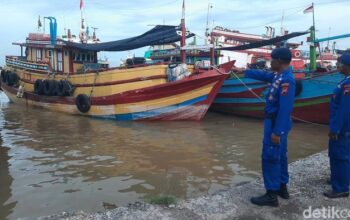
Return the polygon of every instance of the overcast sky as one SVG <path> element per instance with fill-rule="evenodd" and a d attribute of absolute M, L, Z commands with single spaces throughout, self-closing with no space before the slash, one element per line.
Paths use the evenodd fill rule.
<path fill-rule="evenodd" d="M 284 14 L 283 26 L 292 32 L 307 30 L 312 24 L 312 14 L 303 14 L 303 10 L 310 6 L 312 1 L 306 0 L 190 0 L 186 0 L 186 11 L 187 27 L 198 35 L 203 37 L 206 25 L 208 2 L 212 3 L 213 7 L 210 22 L 212 24 L 238 30 L 242 32 L 258 34 L 265 34 L 265 25 L 272 26 L 279 30 L 281 25 L 282 15 Z M 150 29 L 152 25 L 161 24 L 178 25 L 181 17 L 182 0 L 132 0 L 128 1 L 122 0 L 84 0 L 84 12 L 88 27 L 98 27 L 97 35 L 103 41 L 110 41 L 138 35 Z M 5 64 L 5 55 L 20 55 L 20 49 L 10 43 L 24 41 L 28 33 L 37 31 L 38 16 L 53 16 L 57 18 L 59 35 L 64 34 L 64 28 L 71 28 L 74 35 L 79 33 L 80 14 L 79 5 L 81 0 L 0 0 L 0 67 Z M 350 0 L 315 0 L 315 14 L 317 34 L 318 38 L 350 33 Z M 107 56 L 112 64 L 119 63 L 120 58 L 125 58 L 129 52 L 116 52 L 112 53 L 102 53 L 101 56 Z M 350 38 L 337 40 L 337 48 L 342 49 L 350 48 Z M 134 51 L 142 57 L 144 49 Z M 299 38 L 291 41 L 302 41 L 306 38 Z"/>

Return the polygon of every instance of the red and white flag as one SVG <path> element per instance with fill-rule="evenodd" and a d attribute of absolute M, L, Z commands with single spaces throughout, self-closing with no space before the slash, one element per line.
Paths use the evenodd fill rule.
<path fill-rule="evenodd" d="M 80 0 L 80 10 L 83 8 L 84 4 L 83 5 L 83 0 Z"/>
<path fill-rule="evenodd" d="M 303 12 L 304 14 L 314 12 L 314 8 L 313 3 L 310 7 L 306 8 Z"/>

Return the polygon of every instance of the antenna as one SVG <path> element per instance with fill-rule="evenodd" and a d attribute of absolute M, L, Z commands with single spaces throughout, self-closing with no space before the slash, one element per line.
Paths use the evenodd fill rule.
<path fill-rule="evenodd" d="M 330 37 L 331 27 L 329 27 L 328 38 Z M 329 49 L 329 45 L 330 41 L 329 39 L 327 42 L 327 49 Z"/>
<path fill-rule="evenodd" d="M 284 34 L 284 29 L 283 25 L 284 21 L 284 10 L 283 10 L 281 22 L 281 28 L 280 26 L 281 36 L 285 35 Z"/>
<path fill-rule="evenodd" d="M 208 3 L 207 19 L 206 25 L 205 36 L 206 36 L 205 43 L 207 46 L 208 40 L 210 27 L 209 29 L 209 21 L 211 10 L 213 7 L 212 3 Z"/>
<path fill-rule="evenodd" d="M 97 29 L 99 29 L 95 27 L 91 27 L 93 30 L 93 40 L 96 40 L 97 39 L 96 32 Z"/>

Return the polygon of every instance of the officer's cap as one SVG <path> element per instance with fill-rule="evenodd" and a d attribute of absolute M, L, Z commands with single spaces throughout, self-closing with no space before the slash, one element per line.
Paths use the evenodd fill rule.
<path fill-rule="evenodd" d="M 281 60 L 289 63 L 291 61 L 292 57 L 291 51 L 287 48 L 286 48 L 280 47 L 282 48 L 277 48 L 272 51 L 271 56 L 274 59 Z"/>
<path fill-rule="evenodd" d="M 345 65 L 346 65 L 350 66 L 350 52 L 345 52 L 345 54 L 344 52 L 340 58 L 339 57 L 339 62 Z"/>

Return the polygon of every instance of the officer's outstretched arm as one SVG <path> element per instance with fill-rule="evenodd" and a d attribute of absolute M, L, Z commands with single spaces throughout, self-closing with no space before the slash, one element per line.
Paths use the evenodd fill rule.
<path fill-rule="evenodd" d="M 275 75 L 271 72 L 264 71 L 260 70 L 249 69 L 244 71 L 245 75 L 246 78 L 250 78 L 266 82 L 272 83 L 273 79 Z"/>
<path fill-rule="evenodd" d="M 295 91 L 295 81 L 290 81 L 282 82 L 282 87 L 280 92 L 279 101 L 279 110 L 278 110 L 274 129 L 273 133 L 279 136 L 284 134 L 288 132 L 290 128 L 291 113 L 292 113 L 294 101 Z"/>
<path fill-rule="evenodd" d="M 350 100 L 350 85 L 345 85 L 340 94 L 339 95 L 339 103 L 337 107 L 337 108 L 332 109 L 329 128 L 330 126 L 330 132 L 335 134 L 339 134 L 343 126 L 345 120 L 350 117 L 350 104 L 349 106 Z"/>

